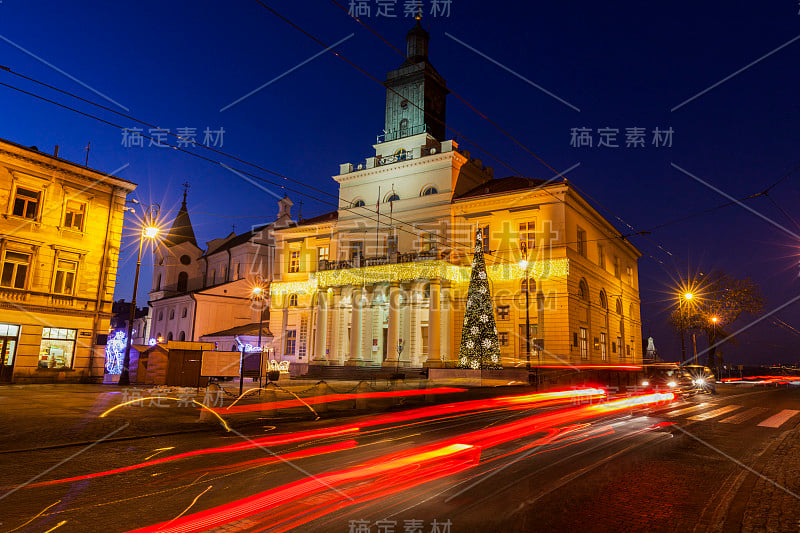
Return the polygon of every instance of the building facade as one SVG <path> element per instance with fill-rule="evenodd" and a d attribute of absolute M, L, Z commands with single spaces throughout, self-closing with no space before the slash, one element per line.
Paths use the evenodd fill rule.
<path fill-rule="evenodd" d="M 130 182 L 8 141 L 0 140 L 0 332 L 0 381 L 27 382 L 70 382 L 103 380 L 104 352 L 110 322 L 126 197 L 137 186 Z"/>
<path fill-rule="evenodd" d="M 285 197 L 278 202 L 278 213 L 274 222 L 261 225 L 240 234 L 233 233 L 207 242 L 205 250 L 198 246 L 191 223 L 184 193 L 183 202 L 168 234 L 155 248 L 152 287 L 148 297 L 151 310 L 150 342 L 187 341 L 198 341 L 207 337 L 225 339 L 226 346 L 217 346 L 221 350 L 238 349 L 234 335 L 228 335 L 229 330 L 236 328 L 253 329 L 262 323 L 265 340 L 268 334 L 269 292 L 268 287 L 273 275 L 274 254 L 273 229 L 291 225 L 291 201 Z M 263 300 L 255 296 L 252 290 L 257 287 L 263 288 Z"/>
<path fill-rule="evenodd" d="M 631 363 L 642 362 L 637 263 L 640 253 L 565 180 L 548 182 L 517 177 L 494 178 L 493 171 L 445 136 L 445 83 L 428 61 L 428 34 L 418 25 L 407 34 L 407 61 L 388 75 L 384 133 L 378 137 L 373 156 L 358 164 L 344 163 L 334 178 L 339 188 L 339 210 L 275 231 L 275 279 L 271 286 L 270 329 L 275 336 L 272 346 L 277 359 L 322 365 L 434 367 L 456 366 L 476 232 L 481 230 L 504 366 Z"/>

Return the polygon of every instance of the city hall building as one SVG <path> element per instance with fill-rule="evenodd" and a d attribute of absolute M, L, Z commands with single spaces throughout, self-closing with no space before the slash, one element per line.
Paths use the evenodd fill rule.
<path fill-rule="evenodd" d="M 25 147 L 0 139 L 0 382 L 70 382 L 102 380 L 104 373 L 104 352 L 111 316 L 126 197 L 137 186 L 126 180 L 64 160 L 31 147 Z"/>
<path fill-rule="evenodd" d="M 545 181 L 513 176 L 496 179 L 491 170 L 446 135 L 445 120 L 446 83 L 428 60 L 428 33 L 418 24 L 407 34 L 407 60 L 387 76 L 384 132 L 373 146 L 374 154 L 359 163 L 343 163 L 334 178 L 339 188 L 339 210 L 275 230 L 275 270 L 270 292 L 270 325 L 275 358 L 319 365 L 410 367 L 454 367 L 457 361 L 476 233 L 480 228 L 504 366 L 641 363 L 642 353 L 637 261 L 641 254 L 564 179 Z"/>

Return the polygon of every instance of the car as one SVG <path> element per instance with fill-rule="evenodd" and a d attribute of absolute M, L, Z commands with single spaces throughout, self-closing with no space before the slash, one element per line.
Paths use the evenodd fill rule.
<path fill-rule="evenodd" d="M 686 379 L 691 380 L 692 385 L 696 392 L 700 392 L 716 394 L 716 377 L 709 367 L 698 365 L 682 365 L 682 370 L 685 375 Z"/>
<path fill-rule="evenodd" d="M 690 376 L 685 373 L 679 364 L 675 363 L 655 363 L 646 365 L 643 368 L 645 376 L 641 383 L 642 387 L 646 390 L 656 392 L 671 392 L 683 396 L 694 394 L 694 385 Z"/>

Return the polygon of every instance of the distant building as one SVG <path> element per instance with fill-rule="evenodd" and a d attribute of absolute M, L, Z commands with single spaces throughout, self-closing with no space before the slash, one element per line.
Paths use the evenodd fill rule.
<path fill-rule="evenodd" d="M 196 341 L 216 334 L 226 345 L 218 345 L 219 350 L 239 349 L 230 331 L 243 331 L 258 327 L 260 302 L 254 300 L 252 291 L 255 286 L 265 288 L 262 325 L 265 339 L 269 331 L 268 287 L 271 280 L 274 257 L 273 229 L 291 224 L 291 202 L 287 197 L 279 200 L 276 220 L 240 234 L 233 233 L 207 242 L 205 250 L 198 246 L 191 223 L 185 193 L 183 201 L 170 231 L 155 249 L 152 287 L 148 297 L 151 310 L 150 338 L 158 342 L 177 341 Z"/>
<path fill-rule="evenodd" d="M 503 366 L 636 363 L 642 360 L 637 261 L 641 254 L 565 180 L 544 181 L 519 177 L 494 178 L 493 171 L 449 139 L 444 128 L 446 84 L 427 59 L 428 33 L 418 24 L 407 34 L 407 60 L 387 76 L 384 133 L 377 139 L 373 154 L 360 164 L 344 163 L 335 177 L 339 191 L 339 210 L 275 231 L 275 280 L 271 286 L 270 328 L 275 336 L 272 346 L 276 359 L 322 365 L 441 367 L 457 364 L 475 236 L 481 228 L 494 305 Z M 531 338 L 530 361 L 526 352 L 528 334 Z"/>
<path fill-rule="evenodd" d="M 129 181 L 4 140 L 0 140 L 0 301 L 0 381 L 29 382 L 69 382 L 102 380 L 104 372 L 104 351 L 110 323 L 126 196 L 137 186 Z"/>

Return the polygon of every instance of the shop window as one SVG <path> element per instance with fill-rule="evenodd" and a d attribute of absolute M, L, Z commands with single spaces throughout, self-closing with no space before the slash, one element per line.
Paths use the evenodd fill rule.
<path fill-rule="evenodd" d="M 497 314 L 498 320 L 506 320 L 509 318 L 510 312 L 510 306 L 506 305 L 502 306 L 498 306 L 497 309 Z"/>
<path fill-rule="evenodd" d="M 13 207 L 13 214 L 17 216 L 33 220 L 37 219 L 41 194 L 40 192 L 24 188 L 18 187 L 16 191 Z"/>
<path fill-rule="evenodd" d="M 63 369 L 72 367 L 75 348 L 75 341 L 77 333 L 77 329 L 52 328 L 46 327 L 43 328 L 38 365 L 39 368 L 48 368 Z"/>
<path fill-rule="evenodd" d="M 56 260 L 56 266 L 55 279 L 53 292 L 57 294 L 64 294 L 69 295 L 73 294 L 77 269 L 77 263 L 73 261 L 61 260 Z"/>
<path fill-rule="evenodd" d="M 83 224 L 85 213 L 86 204 L 69 200 L 66 204 L 64 223 L 65 228 L 77 231 L 83 231 Z"/>
<path fill-rule="evenodd" d="M 296 273 L 300 272 L 300 250 L 290 251 L 288 270 L 289 273 Z"/>
<path fill-rule="evenodd" d="M 294 355 L 296 346 L 296 330 L 286 330 L 285 334 L 284 355 Z"/>
<path fill-rule="evenodd" d="M 28 254 L 10 251 L 6 251 L 2 268 L 2 274 L 0 277 L 0 286 L 19 289 L 24 289 L 31 256 Z"/>

